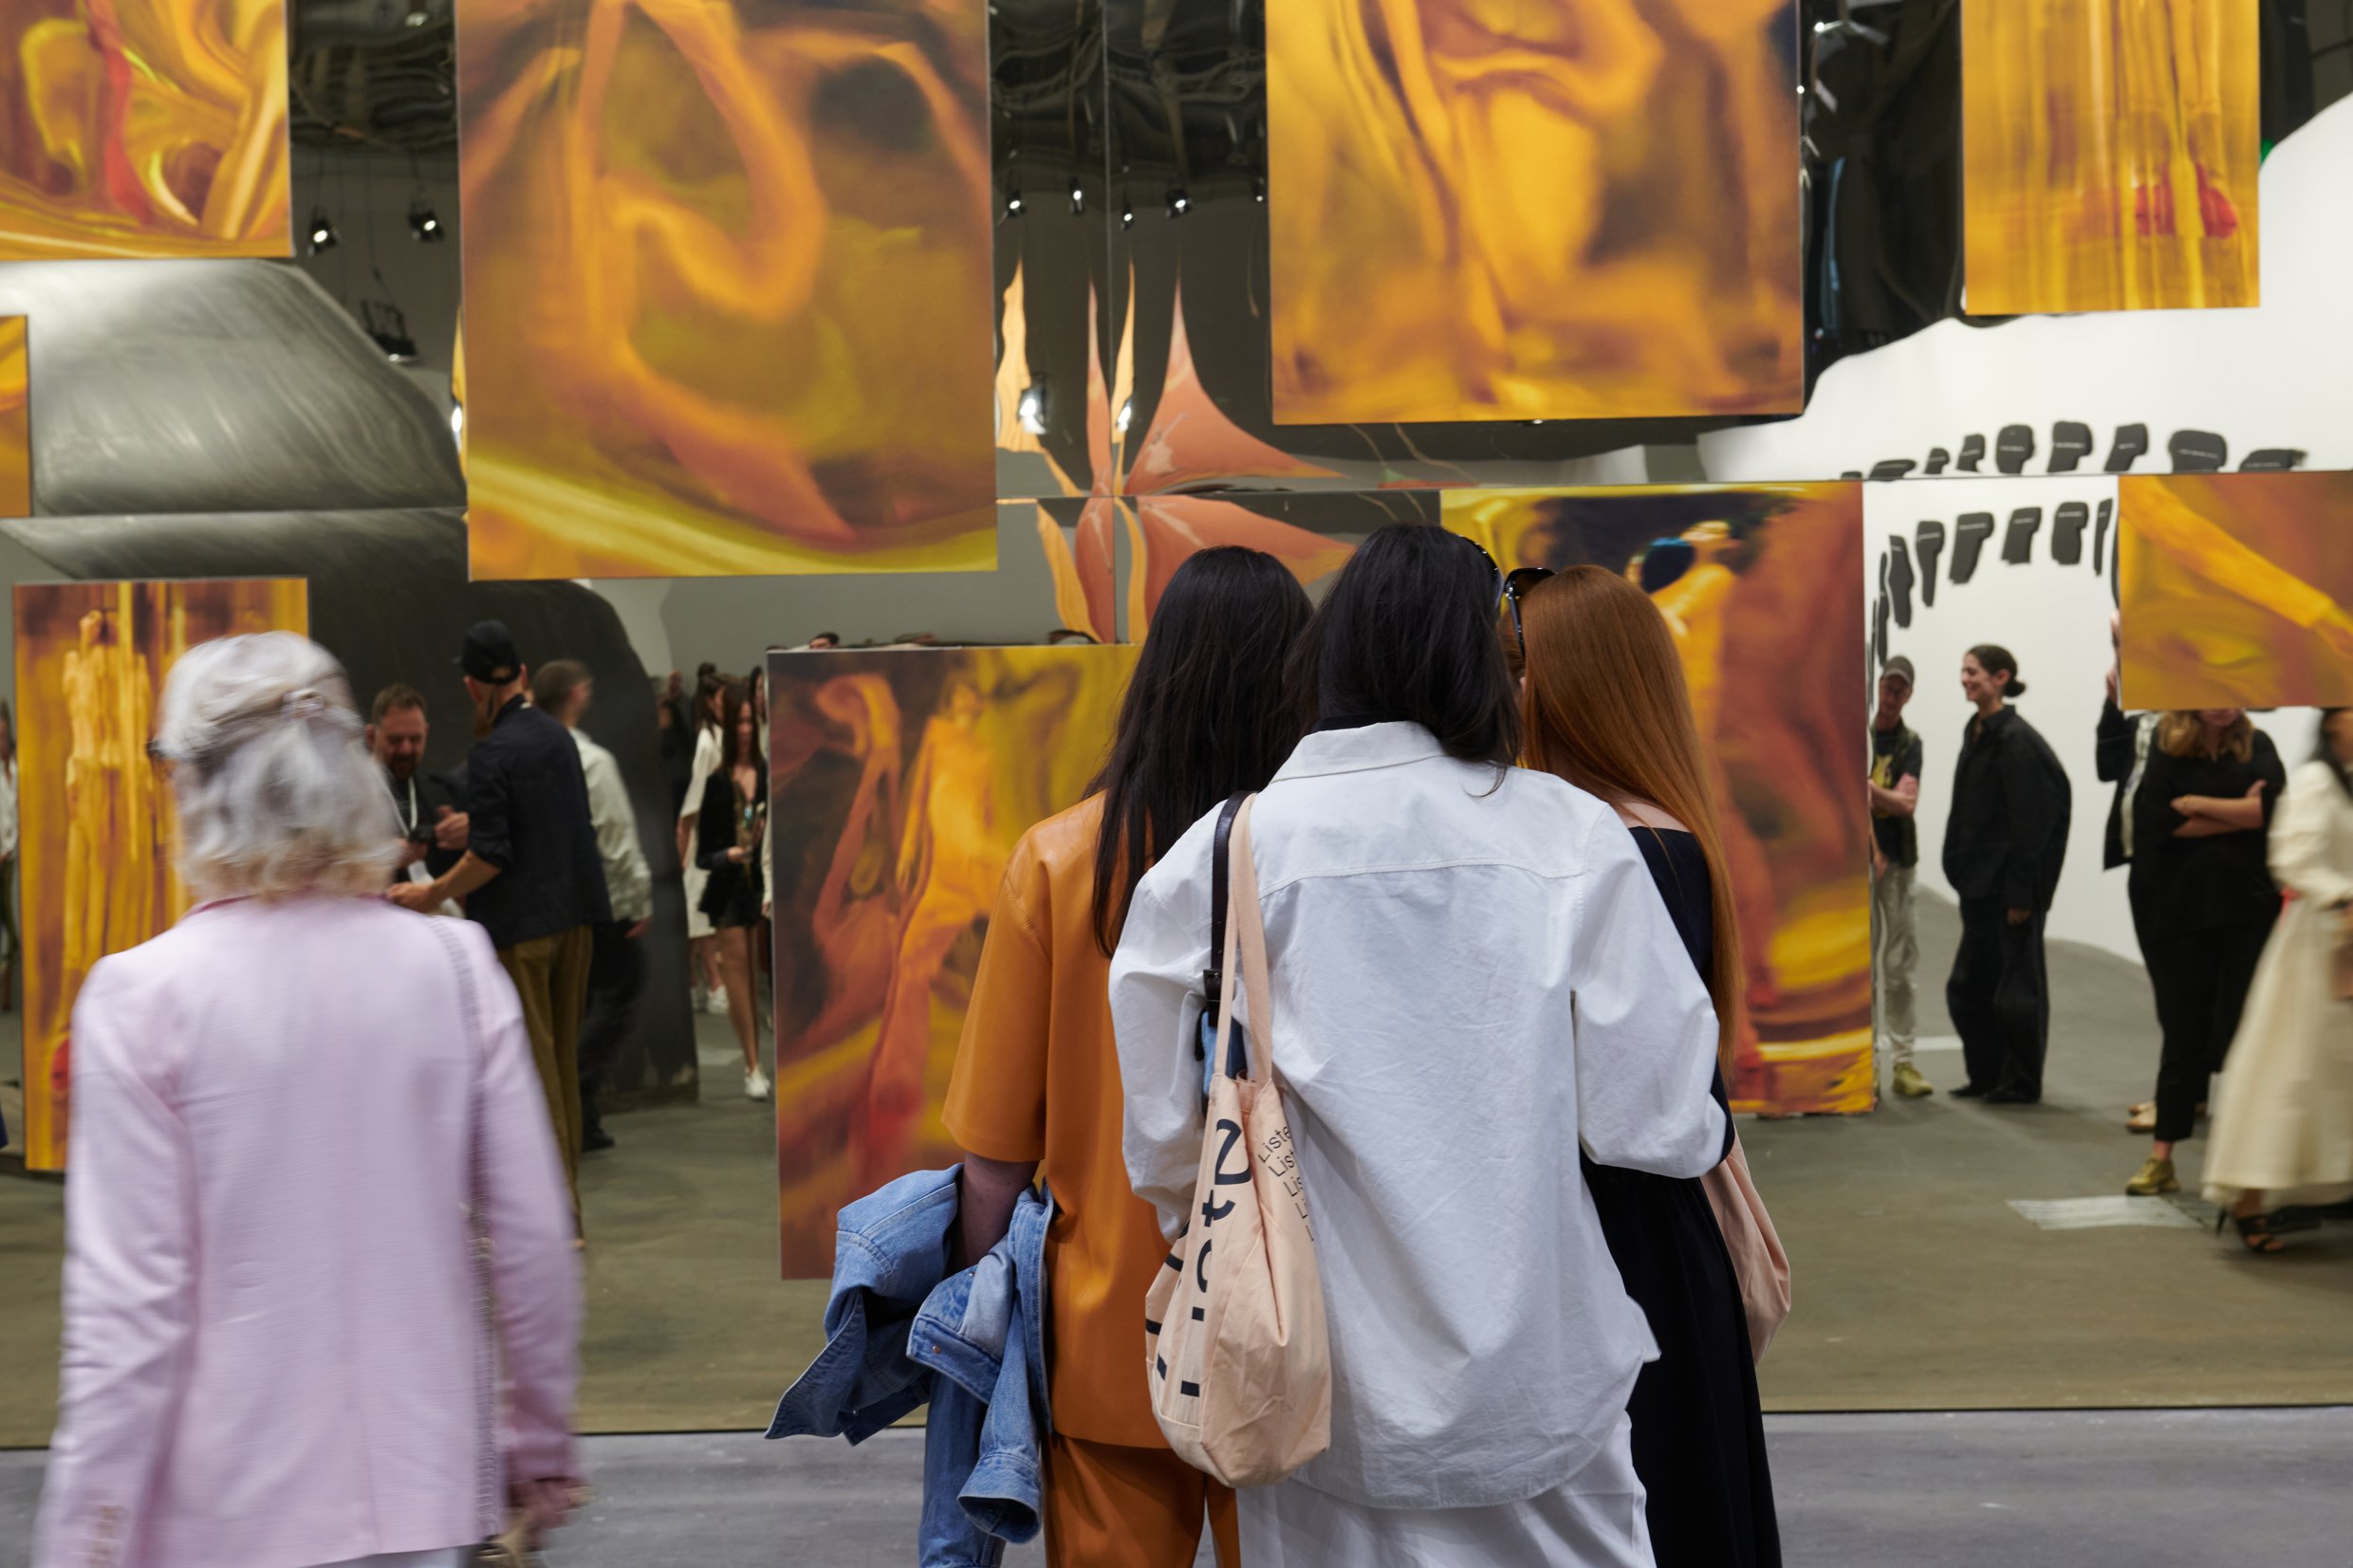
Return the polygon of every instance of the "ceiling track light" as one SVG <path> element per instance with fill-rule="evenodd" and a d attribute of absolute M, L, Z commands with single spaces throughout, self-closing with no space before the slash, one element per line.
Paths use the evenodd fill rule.
<path fill-rule="evenodd" d="M 334 249 L 340 242 L 338 233 L 324 209 L 316 207 L 307 226 L 306 240 L 307 253 L 314 256 Z"/>
<path fill-rule="evenodd" d="M 412 197 L 408 209 L 408 224 L 414 240 L 419 243 L 441 243 L 446 237 L 446 231 L 424 191 L 420 188 Z"/>
<path fill-rule="evenodd" d="M 1005 214 L 1009 217 L 1017 218 L 1023 215 L 1026 210 L 1026 205 L 1020 191 L 1016 188 L 1009 191 L 1004 205 Z"/>

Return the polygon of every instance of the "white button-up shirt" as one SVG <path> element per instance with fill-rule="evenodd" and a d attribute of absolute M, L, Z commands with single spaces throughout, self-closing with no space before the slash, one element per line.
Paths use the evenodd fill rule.
<path fill-rule="evenodd" d="M 1727 1121 L 1710 1093 L 1718 1026 L 1711 1003 L 1632 838 L 1608 806 L 1551 775 L 1458 763 L 1419 725 L 1393 723 L 1307 736 L 1254 808 L 1251 833 L 1271 969 L 1272 1058 L 1289 1113 L 1313 1225 L 1334 1362 L 1332 1447 L 1294 1479 L 1350 1503 L 1423 1509 L 1524 1501 L 1574 1478 L 1616 1428 L 1640 1368 L 1658 1348 L 1615 1268 L 1579 1167 L 1580 1141 L 1598 1162 L 1683 1178 L 1704 1174 L 1724 1155 Z M 1124 1154 L 1133 1183 L 1173 1238 L 1191 1207 L 1202 1134 L 1202 1078 L 1194 1052 L 1210 937 L 1214 812 L 1178 840 L 1139 885 L 1112 967 L 1111 994 L 1125 1096 Z"/>

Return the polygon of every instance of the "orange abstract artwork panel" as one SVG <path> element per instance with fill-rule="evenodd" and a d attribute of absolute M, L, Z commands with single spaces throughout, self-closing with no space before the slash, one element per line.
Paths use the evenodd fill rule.
<path fill-rule="evenodd" d="M 146 753 L 164 678 L 187 648 L 222 636 L 270 630 L 307 631 L 307 588 L 302 579 L 22 583 L 13 595 L 25 1005 L 23 1043 L 27 1164 L 32 1170 L 65 1170 L 70 1101 L 70 1018 L 80 986 L 98 959 L 148 940 L 170 927 L 191 903 L 174 867 L 175 815 L 166 780 Z"/>
<path fill-rule="evenodd" d="M 1449 493 L 1442 502 L 1445 526 L 1477 541 L 1503 566 L 1600 564 L 1646 583 L 1678 644 L 1701 739 L 1712 759 L 1748 977 L 1732 1096 L 1737 1109 L 1781 1113 L 1870 1111 L 1874 1102 L 1866 807 L 1862 792 L 1867 648 L 1855 620 L 1863 594 L 1861 486 L 1838 484 Z"/>
<path fill-rule="evenodd" d="M 1795 8 L 1784 0 L 1583 0 L 1576 4 L 1495 5 L 1483 0 L 1285 0 L 1266 7 L 1273 408 L 1277 424 L 1504 420 L 1795 413 L 1803 407 L 1800 180 Z"/>
<path fill-rule="evenodd" d="M 114 257 L 283 257 L 290 254 L 286 7 L 283 0 L 10 0 L 0 10 L 0 261 Z"/>
<path fill-rule="evenodd" d="M 25 317 L 0 317 L 0 517 L 28 517 L 31 510 L 31 470 L 28 323 Z"/>
<path fill-rule="evenodd" d="M 2353 475 L 2342 471 L 2125 476 L 2120 482 L 2119 590 L 2122 620 L 2121 668 L 2122 701 L 2133 710 L 2353 706 Z"/>
<path fill-rule="evenodd" d="M 981 950 L 1008 858 L 1029 826 L 1078 802 L 1105 756 L 1136 653 L 1132 647 L 1071 647 L 776 654 L 770 657 L 770 858 L 775 925 L 778 1143 L 783 1276 L 824 1279 L 832 1269 L 836 1212 L 898 1175 L 961 1158 L 940 1117 Z"/>
<path fill-rule="evenodd" d="M 1963 21 L 1965 303 L 1972 315 L 2003 315 L 2153 308 L 2251 306 L 2258 304 L 2257 202 L 2261 151 L 2259 9 L 2248 0 L 1965 0 Z"/>
<path fill-rule="evenodd" d="M 644 577 L 991 569 L 995 565 L 991 251 L 984 5 L 978 0 L 880 0 L 849 8 L 808 0 L 472 0 L 460 9 L 458 89 L 464 223 L 466 441 L 472 567 L 475 578 Z"/>

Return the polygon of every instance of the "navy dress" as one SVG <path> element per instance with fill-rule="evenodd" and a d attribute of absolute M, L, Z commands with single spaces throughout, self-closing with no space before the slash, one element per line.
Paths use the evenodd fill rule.
<path fill-rule="evenodd" d="M 1782 1562 L 1756 1379 L 1738 1285 L 1726 1245 L 1700 1181 L 1597 1166 L 1588 1159 L 1583 1165 L 1606 1240 L 1630 1297 L 1643 1309 L 1661 1352 L 1641 1371 L 1629 1403 L 1634 1467 L 1646 1490 L 1648 1519 L 1658 1568 L 1776 1568 Z M 1704 977 L 1713 952 L 1712 880 L 1696 839 L 1685 832 L 1636 828 L 1635 837 L 1694 964 Z M 1726 1094 L 1719 1074 L 1713 1092 L 1722 1104 Z"/>

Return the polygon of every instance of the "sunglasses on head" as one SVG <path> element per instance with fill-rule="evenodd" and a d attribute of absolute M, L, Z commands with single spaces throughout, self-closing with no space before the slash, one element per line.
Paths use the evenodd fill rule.
<path fill-rule="evenodd" d="M 1523 665 L 1526 660 L 1526 639 L 1521 609 L 1522 599 L 1538 584 L 1555 575 L 1552 569 L 1541 566 L 1523 566 L 1510 571 L 1503 580 L 1503 597 L 1510 610 Z"/>

